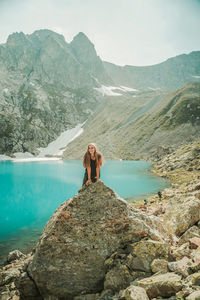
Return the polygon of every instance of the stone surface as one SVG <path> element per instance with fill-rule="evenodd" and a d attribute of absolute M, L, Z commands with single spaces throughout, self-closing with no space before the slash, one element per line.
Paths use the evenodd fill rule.
<path fill-rule="evenodd" d="M 15 280 L 15 284 L 17 289 L 20 291 L 20 295 L 22 299 L 36 300 L 42 300 L 42 298 L 39 294 L 39 292 L 33 280 L 32 281 L 26 272 L 23 272 L 17 280 Z"/>
<path fill-rule="evenodd" d="M 178 275 L 174 273 L 165 273 L 167 274 L 156 275 L 140 280 L 137 282 L 137 286 L 143 287 L 146 291 L 149 298 L 157 297 L 160 296 L 165 297 L 169 297 L 176 294 L 182 287 L 181 276 Z"/>
<path fill-rule="evenodd" d="M 192 286 L 197 286 L 195 285 L 199 286 L 200 284 L 200 272 L 196 272 L 198 273 L 194 273 L 187 277 L 185 281 L 187 284 L 187 285 Z"/>
<path fill-rule="evenodd" d="M 34 283 L 29 277 L 27 273 L 26 274 L 27 266 L 32 259 L 31 252 L 30 254 L 24 255 L 19 259 L 16 259 L 7 265 L 3 267 L 0 271 L 0 295 L 4 298 L 0 298 L 1 299 L 14 299 L 18 300 L 16 299 L 42 300 L 42 299 Z M 16 251 L 12 252 L 18 253 L 17 249 Z"/>
<path fill-rule="evenodd" d="M 124 265 L 120 265 L 113 268 L 106 273 L 104 284 L 104 289 L 110 289 L 114 291 L 120 291 L 120 290 L 125 288 L 129 285 L 133 278 L 130 273 L 128 268 Z"/>
<path fill-rule="evenodd" d="M 88 294 L 86 295 L 75 296 L 73 299 L 74 300 L 98 300 L 99 298 L 99 294 Z M 59 298 L 55 298 L 49 299 L 48 297 L 48 300 L 59 300 Z M 46 298 L 45 300 L 47 300 Z"/>
<path fill-rule="evenodd" d="M 62 297 L 64 295 L 70 299 L 82 293 L 87 294 L 99 292 L 103 289 L 103 283 L 106 271 L 104 263 L 107 258 L 119 248 L 132 242 L 136 242 L 145 237 L 155 238 L 162 240 L 161 235 L 152 221 L 148 216 L 135 209 L 117 195 L 100 181 L 90 185 L 86 190 L 81 192 L 70 200 L 63 203 L 56 211 L 50 219 L 46 226 L 38 244 L 32 261 L 28 268 L 28 273 L 34 281 L 40 292 L 43 297 L 52 296 Z M 149 224 L 153 225 L 150 228 Z"/>
<path fill-rule="evenodd" d="M 126 289 L 122 291 L 121 291 L 119 299 L 122 300 L 149 300 L 149 297 L 148 297 L 144 288 L 139 287 L 132 285 Z"/>
<path fill-rule="evenodd" d="M 167 273 L 168 271 L 168 261 L 165 259 L 154 259 L 151 264 L 151 269 L 153 273 L 157 273 L 158 272 L 163 273 Z"/>
<path fill-rule="evenodd" d="M 198 237 L 199 239 L 200 235 L 200 228 L 197 227 L 197 226 L 193 226 L 191 227 L 186 231 L 185 232 L 179 239 L 178 244 L 180 246 L 185 243 L 188 242 L 189 242 L 190 239 L 194 237 Z"/>
<path fill-rule="evenodd" d="M 192 260 L 186 257 L 182 258 L 181 260 L 173 262 L 169 262 L 168 265 L 169 270 L 173 272 L 177 273 L 184 276 L 185 277 L 189 276 L 190 272 L 190 268 L 189 268 L 192 263 Z"/>
<path fill-rule="evenodd" d="M 199 300 L 200 298 L 200 289 L 199 291 L 195 291 L 185 298 L 187 300 Z"/>
<path fill-rule="evenodd" d="M 11 252 L 8 254 L 7 260 L 9 263 L 13 261 L 18 259 L 25 258 L 25 255 L 21 252 L 19 250 L 15 250 Z"/>
<path fill-rule="evenodd" d="M 175 234 L 179 236 L 182 234 L 189 228 L 193 225 L 200 220 L 200 201 L 193 196 L 192 197 L 188 197 L 182 202 L 175 205 L 169 205 L 164 216 L 163 222 L 165 227 L 170 233 Z"/>
<path fill-rule="evenodd" d="M 194 237 L 189 240 L 190 248 L 195 249 L 197 249 L 200 245 L 200 237 Z"/>
<path fill-rule="evenodd" d="M 173 259 L 178 260 L 179 260 L 186 256 L 186 257 L 190 257 L 191 251 L 191 249 L 189 247 L 189 242 L 182 244 L 181 246 L 177 248 L 178 247 L 171 247 L 170 249 L 170 253 Z"/>
<path fill-rule="evenodd" d="M 161 242 L 150 240 L 141 240 L 140 242 L 134 243 L 130 245 L 131 251 L 130 251 L 132 256 L 131 263 L 130 265 L 132 269 L 148 272 L 152 271 L 151 270 L 151 264 L 154 259 L 159 258 L 168 259 L 169 247 L 168 243 Z"/>
<path fill-rule="evenodd" d="M 193 256 L 193 258 L 194 262 L 198 264 L 199 262 L 200 264 L 200 247 L 199 247 L 194 251 Z"/>

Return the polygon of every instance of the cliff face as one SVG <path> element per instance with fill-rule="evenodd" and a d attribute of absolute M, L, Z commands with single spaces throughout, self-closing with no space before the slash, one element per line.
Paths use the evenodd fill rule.
<path fill-rule="evenodd" d="M 15 152 L 30 152 L 36 155 L 38 147 L 45 147 L 51 141 L 57 138 L 60 133 L 75 126 L 79 123 L 83 123 L 95 109 L 101 97 L 91 88 L 96 85 L 96 81 L 84 65 L 78 59 L 73 53 L 69 44 L 65 42 L 64 37 L 49 30 L 39 30 L 30 35 L 26 35 L 22 33 L 15 33 L 9 36 L 6 44 L 0 46 L 0 103 L 1 117 L 0 154 L 11 154 Z M 92 53 L 88 54 L 88 60 L 91 55 L 93 60 L 98 59 L 94 48 Z M 90 47 L 90 43 L 88 39 L 83 45 L 86 52 Z M 83 40 L 79 42 L 80 48 Z"/>

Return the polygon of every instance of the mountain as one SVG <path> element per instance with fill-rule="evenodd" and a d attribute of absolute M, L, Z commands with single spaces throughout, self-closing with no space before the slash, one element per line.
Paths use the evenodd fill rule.
<path fill-rule="evenodd" d="M 64 153 L 64 158 L 73 158 L 80 159 L 82 156 L 88 143 L 92 141 L 98 145 L 103 154 L 106 159 L 151 159 L 164 154 L 185 143 L 188 143 L 200 138 L 200 83 L 188 83 L 178 90 L 171 92 L 154 91 L 154 92 L 139 93 L 134 98 L 130 95 L 126 97 L 111 97 L 99 106 L 97 112 L 91 116 L 85 125 L 83 134 L 70 144 Z"/>
<path fill-rule="evenodd" d="M 108 74 L 112 78 L 116 85 L 123 85 L 132 87 L 138 89 L 160 89 L 169 90 L 176 89 L 180 87 L 186 83 L 192 81 L 200 81 L 200 51 L 194 51 L 187 55 L 183 54 L 169 59 L 159 64 L 154 65 L 150 66 L 139 67 L 135 66 L 127 66 L 129 65 L 123 67 L 112 64 L 108 62 L 104 62 L 104 66 Z"/>
<path fill-rule="evenodd" d="M 178 88 L 187 81 L 199 81 L 200 69 L 200 52 L 193 52 L 188 55 L 183 55 L 172 58 L 158 65 L 147 67 L 136 67 L 130 66 L 120 67 L 109 63 L 103 62 L 97 54 L 94 46 L 85 34 L 81 32 L 75 36 L 71 43 L 67 43 L 62 35 L 46 29 L 42 29 L 26 36 L 23 32 L 10 34 L 6 43 L 0 45 L 0 124 L 2 129 L 0 135 L 0 154 L 6 154 L 11 155 L 16 152 L 30 152 L 34 154 L 38 153 L 37 148 L 46 146 L 62 132 L 84 122 L 89 118 L 88 123 L 98 117 L 95 131 L 104 132 L 110 131 L 113 125 L 109 118 L 114 118 L 116 126 L 129 129 L 127 122 L 133 121 L 137 115 L 142 115 L 152 107 L 152 113 L 156 112 L 160 106 L 165 100 L 164 96 L 167 90 Z M 117 95 L 119 97 L 102 97 L 102 94 Z M 121 148 L 116 150 L 118 158 Z M 127 131 L 127 137 L 133 134 Z M 118 137 L 115 137 L 117 147 Z M 134 88 L 140 90 L 135 92 Z"/>
<path fill-rule="evenodd" d="M 48 30 L 39 30 L 30 35 L 26 35 L 23 33 L 15 33 L 9 36 L 6 44 L 0 45 L 0 101 L 1 115 L 0 154 L 11 154 L 15 152 L 30 152 L 36 155 L 38 147 L 45 147 L 49 142 L 53 140 L 63 131 L 85 121 L 94 110 L 100 99 L 100 95 L 92 88 L 98 85 L 98 74 L 95 76 L 95 70 L 88 70 L 88 66 L 83 63 L 84 57 L 80 52 L 80 60 L 77 52 L 75 53 L 76 46 L 83 47 L 87 54 L 88 59 L 91 63 L 96 61 L 96 68 L 101 76 L 100 80 L 103 80 L 103 64 L 97 56 L 94 48 L 89 40 L 80 33 L 71 44 L 66 43 L 63 36 Z"/>
<path fill-rule="evenodd" d="M 1 65 L 4 65 L 10 71 L 17 71 L 24 75 L 28 80 L 37 79 L 41 82 L 55 83 L 70 88 L 77 88 L 85 86 L 94 86 L 96 80 L 90 74 L 91 70 L 88 70 L 88 65 L 84 63 L 84 50 L 88 61 L 96 63 L 101 71 L 104 69 L 103 64 L 100 59 L 98 59 L 96 52 L 90 41 L 86 37 L 79 33 L 74 39 L 71 44 L 66 43 L 63 36 L 48 30 L 39 30 L 30 35 L 26 35 L 23 33 L 15 33 L 9 36 L 6 44 L 0 46 L 0 59 Z M 85 49 L 82 51 L 76 51 L 78 47 Z M 94 71 L 92 75 L 98 78 Z"/>
<path fill-rule="evenodd" d="M 80 32 L 77 36 L 75 36 L 73 40 L 70 44 L 70 48 L 72 52 L 76 58 L 85 69 L 95 80 L 101 84 L 106 84 L 108 85 L 113 84 L 113 80 L 108 75 L 105 69 L 102 61 L 98 55 L 97 57 L 97 54 L 93 44 L 90 41 L 84 33 Z"/>

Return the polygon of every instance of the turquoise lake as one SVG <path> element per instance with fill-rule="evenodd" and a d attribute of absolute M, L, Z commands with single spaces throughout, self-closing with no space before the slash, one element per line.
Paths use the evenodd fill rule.
<path fill-rule="evenodd" d="M 38 239 L 46 223 L 52 214 L 62 202 L 74 196 L 81 186 L 84 172 L 81 161 L 52 161 L 16 163 L 5 161 L 0 162 L 0 262 L 4 259 L 8 252 L 14 249 L 18 249 L 27 252 Z M 132 198 L 142 198 L 149 194 L 155 193 L 164 188 L 169 184 L 163 179 L 150 173 L 151 163 L 142 161 L 106 161 L 101 169 L 101 180 L 108 186 L 112 188 L 122 197 L 128 201 Z"/>

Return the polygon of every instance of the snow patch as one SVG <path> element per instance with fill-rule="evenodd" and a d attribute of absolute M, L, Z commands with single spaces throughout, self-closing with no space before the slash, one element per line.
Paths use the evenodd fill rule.
<path fill-rule="evenodd" d="M 52 142 L 45 148 L 40 148 L 38 149 L 40 152 L 38 156 L 39 157 L 44 157 L 47 155 L 62 155 L 67 145 L 76 138 L 83 132 L 82 124 L 78 124 L 76 127 L 71 129 L 67 130 L 60 135 L 56 140 Z"/>
<path fill-rule="evenodd" d="M 103 85 L 99 88 L 93 88 L 96 90 L 100 92 L 103 96 L 107 95 L 108 96 L 121 96 L 122 94 L 114 92 L 112 91 L 120 88 L 109 86 L 105 86 Z"/>
<path fill-rule="evenodd" d="M 139 90 L 132 88 L 124 86 L 120 86 L 121 89 L 122 87 L 122 90 L 133 92 L 138 92 Z"/>
<path fill-rule="evenodd" d="M 55 158 L 57 157 L 49 158 L 41 158 L 35 157 L 33 158 L 26 158 L 16 159 L 12 159 L 13 162 L 18 162 L 16 163 L 21 162 L 32 162 L 47 161 L 54 161 L 61 160 L 61 158 Z"/>
<path fill-rule="evenodd" d="M 24 152 L 16 152 L 15 154 L 14 152 L 15 159 L 21 159 L 34 158 L 34 155 L 28 152 L 22 153 Z"/>
<path fill-rule="evenodd" d="M 101 85 L 101 87 L 99 88 L 93 88 L 96 90 L 100 92 L 103 96 L 107 95 L 108 96 L 120 96 L 123 94 L 116 92 L 112 91 L 115 90 L 120 90 L 124 92 L 138 92 L 138 90 L 136 89 L 124 86 L 107 86 Z"/>
<path fill-rule="evenodd" d="M 190 75 L 194 78 L 200 78 L 200 76 L 198 75 Z"/>
<path fill-rule="evenodd" d="M 161 88 L 156 88 L 149 87 L 147 88 L 154 91 L 158 90 L 161 90 Z"/>
<path fill-rule="evenodd" d="M 38 156 L 35 156 L 30 153 L 26 152 L 24 153 L 18 152 L 14 153 L 15 158 L 12 158 L 8 156 L 4 155 L 0 155 L 0 160 L 10 160 L 14 162 L 33 162 L 44 161 L 61 160 L 62 158 L 56 156 L 61 156 L 65 150 L 66 146 L 83 132 L 83 128 L 81 127 L 86 123 L 84 122 L 83 124 L 79 124 L 74 128 L 65 131 L 54 141 L 50 143 L 49 144 L 46 148 L 40 148 L 38 149 L 40 152 Z M 55 157 L 45 157 L 49 155 L 49 156 L 53 156 Z"/>

